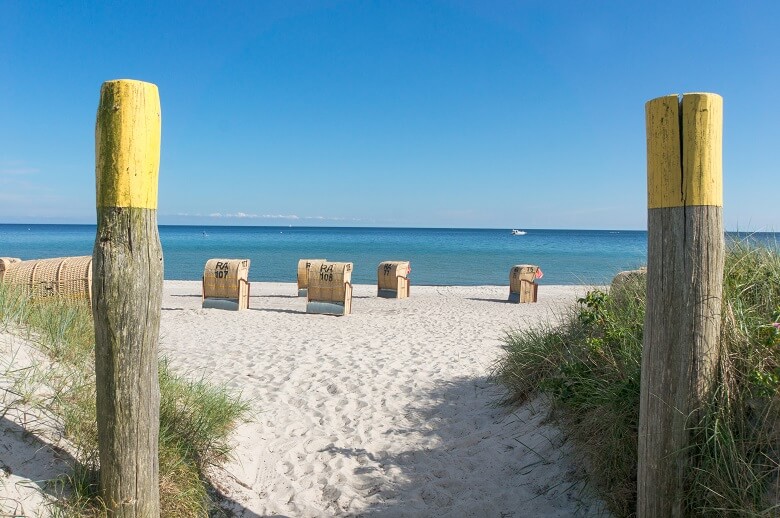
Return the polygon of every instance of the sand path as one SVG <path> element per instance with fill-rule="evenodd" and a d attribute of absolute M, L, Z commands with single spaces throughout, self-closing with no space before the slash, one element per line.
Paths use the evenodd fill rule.
<path fill-rule="evenodd" d="M 579 286 L 541 286 L 538 304 L 506 304 L 506 287 L 413 287 L 410 300 L 376 299 L 374 286 L 358 285 L 354 289 L 353 314 L 345 317 L 305 314 L 305 299 L 297 297 L 294 283 L 253 283 L 250 311 L 232 312 L 200 308 L 200 284 L 195 282 L 165 281 L 160 354 L 167 356 L 176 371 L 230 385 L 251 401 L 255 419 L 237 429 L 235 460 L 214 473 L 216 484 L 238 516 L 566 516 L 597 513 L 598 505 L 582 496 L 582 484 L 572 480 L 571 449 L 554 427 L 544 423 L 546 408 L 540 401 L 513 412 L 493 406 L 502 390 L 486 379 L 499 353 L 503 331 L 554 319 L 585 290 Z"/>

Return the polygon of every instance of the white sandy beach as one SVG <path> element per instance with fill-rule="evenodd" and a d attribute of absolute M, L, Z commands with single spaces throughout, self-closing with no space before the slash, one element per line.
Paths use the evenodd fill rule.
<path fill-rule="evenodd" d="M 201 309 L 200 282 L 165 281 L 160 350 L 177 372 L 230 385 L 251 402 L 254 419 L 235 430 L 235 459 L 212 473 L 213 481 L 236 516 L 411 516 L 450 516 L 497 517 L 594 515 L 602 510 L 576 479 L 571 447 L 554 426 L 545 422 L 547 407 L 538 400 L 515 411 L 494 406 L 503 390 L 487 381 L 506 329 L 528 327 L 554 318 L 586 290 L 581 286 L 540 286 L 537 304 L 506 304 L 507 287 L 412 287 L 412 298 L 399 300 L 378 299 L 375 286 L 355 285 L 352 314 L 344 317 L 305 314 L 305 303 L 291 283 L 253 283 L 250 310 L 241 312 Z M 25 471 L 39 473 L 43 468 L 18 469 L 11 454 L 22 432 L 6 417 L 0 451 L 11 473 L 1 476 L 0 497 L 19 498 L 7 488 L 25 484 Z M 34 446 L 28 462 L 48 466 L 52 477 L 57 475 L 56 451 Z M 6 335 L 0 343 L 6 350 L 11 341 Z"/>

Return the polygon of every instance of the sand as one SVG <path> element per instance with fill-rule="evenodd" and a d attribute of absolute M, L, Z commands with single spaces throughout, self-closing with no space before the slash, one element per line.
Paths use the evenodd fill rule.
<path fill-rule="evenodd" d="M 72 472 L 73 458 L 60 448 L 62 440 L 56 420 L 51 416 L 26 409 L 21 397 L 22 391 L 10 382 L 9 371 L 24 372 L 29 379 L 37 377 L 36 370 L 45 364 L 45 360 L 30 344 L 16 333 L 4 332 L 0 326 L 0 516 L 48 516 L 46 504 L 58 490 L 49 481 L 63 474 Z M 47 396 L 39 393 L 42 398 Z"/>
<path fill-rule="evenodd" d="M 297 297 L 294 283 L 253 283 L 249 311 L 234 312 L 201 308 L 199 282 L 165 281 L 159 351 L 178 373 L 229 385 L 251 403 L 253 418 L 234 432 L 235 459 L 211 473 L 213 483 L 224 498 L 224 505 L 238 516 L 411 516 L 499 517 L 596 515 L 603 509 L 577 478 L 571 446 L 553 424 L 546 422 L 547 406 L 542 398 L 515 410 L 494 405 L 505 392 L 487 379 L 501 352 L 501 339 L 506 331 L 553 321 L 587 289 L 582 286 L 540 286 L 538 304 L 506 304 L 507 287 L 412 287 L 411 299 L 377 299 L 375 286 L 355 285 L 352 314 L 344 317 L 305 314 L 306 299 Z M 23 469 L 19 481 L 6 474 L 0 489 L 0 499 L 24 478 Z M 42 462 L 57 470 L 56 456 L 41 449 Z M 14 436 L 13 423 L 6 417 L 4 437 Z M 6 464 L 7 450 L 0 449 Z"/>

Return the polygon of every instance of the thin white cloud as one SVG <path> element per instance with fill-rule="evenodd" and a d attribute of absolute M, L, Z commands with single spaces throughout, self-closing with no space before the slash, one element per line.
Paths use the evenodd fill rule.
<path fill-rule="evenodd" d="M 208 214 L 210 218 L 215 218 L 252 219 L 261 219 L 303 221 L 309 220 L 326 221 L 362 221 L 358 218 L 333 217 L 317 216 L 301 216 L 293 214 L 284 215 L 282 214 L 257 214 L 241 212 L 231 213 L 225 213 L 216 212 Z M 188 214 L 176 214 L 179 216 L 195 216 Z"/>
<path fill-rule="evenodd" d="M 282 219 L 297 220 L 302 219 L 297 215 L 263 215 L 258 217 L 261 217 L 259 218 L 272 219 Z"/>
<path fill-rule="evenodd" d="M 241 212 L 231 213 L 221 213 L 217 212 L 209 214 L 210 217 L 219 218 L 227 218 L 250 219 L 284 219 L 297 220 L 302 218 L 296 215 L 277 215 L 267 214 L 261 215 L 250 213 Z"/>
<path fill-rule="evenodd" d="M 216 219 L 240 219 L 275 220 L 298 221 L 364 221 L 360 218 L 347 218 L 340 216 L 300 216 L 297 214 L 257 214 L 246 212 L 214 212 L 205 215 L 199 213 L 195 214 L 187 212 L 178 212 L 174 214 L 168 214 L 168 216 L 173 216 L 181 218 L 199 218 L 206 217 Z"/>

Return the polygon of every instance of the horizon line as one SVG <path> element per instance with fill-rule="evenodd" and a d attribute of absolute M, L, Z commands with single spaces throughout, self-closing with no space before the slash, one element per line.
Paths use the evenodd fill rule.
<path fill-rule="evenodd" d="M 362 225 L 358 226 L 342 225 L 272 225 L 226 224 L 202 224 L 158 223 L 158 227 L 182 227 L 205 228 L 276 228 L 321 229 L 378 229 L 401 230 L 492 230 L 497 231 L 514 230 L 509 227 L 452 227 L 430 226 L 386 226 Z M 522 227 L 527 231 L 594 231 L 617 232 L 647 232 L 647 228 L 582 228 Z M 0 226 L 4 225 L 27 226 L 89 226 L 96 227 L 96 223 L 52 223 L 30 222 L 22 223 L 0 222 Z M 776 234 L 780 231 L 764 230 L 735 230 L 725 229 L 724 233 L 749 234 Z"/>

